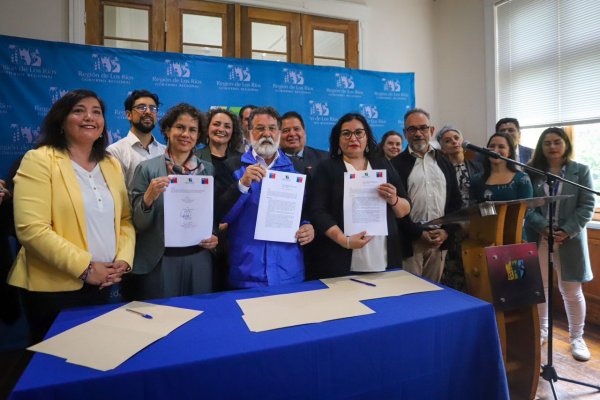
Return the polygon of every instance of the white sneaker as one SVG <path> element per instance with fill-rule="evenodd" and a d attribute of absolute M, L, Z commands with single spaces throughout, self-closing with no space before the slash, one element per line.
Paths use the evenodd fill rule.
<path fill-rule="evenodd" d="M 574 358 L 579 361 L 588 361 L 591 357 L 590 352 L 583 338 L 579 337 L 571 340 L 571 351 Z"/>
<path fill-rule="evenodd" d="M 543 346 L 548 340 L 548 330 L 543 328 L 540 329 L 540 334 L 541 346 Z"/>

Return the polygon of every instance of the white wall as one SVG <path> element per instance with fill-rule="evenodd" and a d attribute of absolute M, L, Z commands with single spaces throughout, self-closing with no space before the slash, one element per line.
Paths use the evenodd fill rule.
<path fill-rule="evenodd" d="M 493 122 L 493 69 L 490 74 L 489 49 L 484 18 L 491 18 L 486 12 L 484 3 L 490 0 L 356 0 L 352 2 L 343 2 L 330 0 L 240 0 L 245 4 L 358 20 L 360 24 L 360 62 L 363 69 L 396 72 L 415 72 L 416 105 L 431 112 L 433 124 L 439 128 L 444 124 L 451 123 L 462 129 L 468 140 L 482 145 Z M 2 0 L 3 12 L 0 16 L 0 34 L 59 41 L 82 40 L 83 24 L 82 15 L 84 0 Z M 69 26 L 69 10 L 74 22 Z"/>
<path fill-rule="evenodd" d="M 0 14 L 0 34 L 5 35 L 16 36 L 36 39 L 67 42 L 69 38 L 69 0 L 2 0 L 0 5 L 2 10 Z"/>

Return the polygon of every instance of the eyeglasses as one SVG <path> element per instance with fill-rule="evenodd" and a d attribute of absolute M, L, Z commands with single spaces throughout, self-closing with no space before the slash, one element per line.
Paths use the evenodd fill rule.
<path fill-rule="evenodd" d="M 138 104 L 140 105 L 133 106 L 132 108 L 141 113 L 145 113 L 149 110 L 152 113 L 157 113 L 158 111 L 158 106 L 154 105 Z"/>
<path fill-rule="evenodd" d="M 425 133 L 429 131 L 430 130 L 430 126 L 424 125 L 420 125 L 422 126 L 410 126 L 406 128 L 405 127 L 405 132 L 410 134 L 414 134 L 418 131 L 422 133 Z"/>
<path fill-rule="evenodd" d="M 364 137 L 366 133 L 365 129 L 357 129 L 353 131 L 347 130 L 342 130 L 340 134 L 345 140 L 350 140 L 353 134 L 358 140 L 359 140 L 363 138 Z"/>

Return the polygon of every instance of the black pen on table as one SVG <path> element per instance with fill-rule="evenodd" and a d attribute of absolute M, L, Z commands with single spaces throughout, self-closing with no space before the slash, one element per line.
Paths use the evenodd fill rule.
<path fill-rule="evenodd" d="M 143 317 L 147 319 L 153 319 L 153 317 L 149 314 L 148 314 L 138 311 L 128 308 L 125 309 L 125 310 L 136 314 Z"/>
<path fill-rule="evenodd" d="M 376 284 L 369 282 L 368 282 L 354 278 L 348 278 L 352 281 L 363 284 L 368 286 L 375 287 L 376 287 Z"/>

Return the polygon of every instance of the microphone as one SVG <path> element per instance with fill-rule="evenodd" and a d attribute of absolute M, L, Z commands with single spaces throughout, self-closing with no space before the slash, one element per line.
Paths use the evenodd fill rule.
<path fill-rule="evenodd" d="M 464 140 L 462 144 L 463 149 L 468 149 L 484 155 L 488 157 L 495 158 L 497 159 L 501 157 L 498 153 L 488 150 L 490 149 L 480 147 L 473 144 L 465 140 Z"/>
<path fill-rule="evenodd" d="M 173 168 L 173 172 L 178 175 L 184 175 L 184 171 L 182 167 L 179 165 L 174 164 L 172 170 Z"/>

